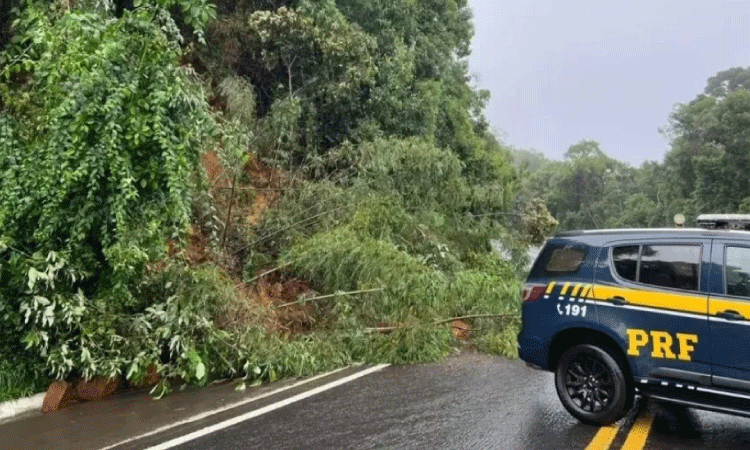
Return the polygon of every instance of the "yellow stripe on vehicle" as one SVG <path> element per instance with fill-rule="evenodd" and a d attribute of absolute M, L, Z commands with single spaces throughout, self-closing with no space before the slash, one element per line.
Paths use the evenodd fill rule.
<path fill-rule="evenodd" d="M 631 428 L 623 445 L 621 450 L 642 450 L 644 447 L 650 432 L 654 417 L 651 411 L 644 410 L 638 418 Z"/>
<path fill-rule="evenodd" d="M 551 294 L 556 284 L 556 282 L 552 281 L 548 286 L 546 292 L 547 295 Z"/>
<path fill-rule="evenodd" d="M 578 284 L 576 284 L 571 294 L 572 297 L 576 297 L 583 286 L 584 285 Z"/>
<path fill-rule="evenodd" d="M 586 448 L 586 450 L 607 450 L 610 446 L 616 436 L 619 428 L 615 425 L 610 425 L 608 426 L 604 426 L 600 428 L 590 443 Z"/>
<path fill-rule="evenodd" d="M 571 283 L 569 282 L 568 282 L 564 284 L 560 293 L 560 296 L 562 296 L 566 295 L 568 290 L 570 287 Z"/>
<path fill-rule="evenodd" d="M 595 285 L 597 299 L 603 301 L 615 297 L 622 297 L 631 305 L 650 307 L 700 314 L 707 314 L 707 296 L 699 294 L 676 293 L 654 290 L 634 289 L 603 285 Z M 748 305 L 748 315 L 750 315 L 750 305 Z M 718 310 L 722 311 L 727 308 Z"/>
<path fill-rule="evenodd" d="M 582 294 L 581 292 L 581 297 L 588 298 L 591 293 L 592 289 L 592 285 L 591 284 L 587 284 L 584 288 Z"/>

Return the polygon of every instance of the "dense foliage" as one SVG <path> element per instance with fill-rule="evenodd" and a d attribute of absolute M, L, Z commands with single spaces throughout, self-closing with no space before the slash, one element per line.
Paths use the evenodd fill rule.
<path fill-rule="evenodd" d="M 466 60 L 473 28 L 465 0 L 366 2 L 355 0 L 234 1 L 170 0 L 103 1 L 7 0 L 0 21 L 0 172 L 0 319 L 0 397 L 16 396 L 41 388 L 46 379 L 119 375 L 137 383 L 153 363 L 164 377 L 156 391 L 165 392 L 173 381 L 204 383 L 212 377 L 238 375 L 259 379 L 307 373 L 355 361 L 411 362 L 438 359 L 455 346 L 449 323 L 455 317 L 471 317 L 476 346 L 513 356 L 518 315 L 516 265 L 499 259 L 489 242 L 499 238 L 521 255 L 526 244 L 539 241 L 555 223 L 541 201 L 515 202 L 517 179 L 506 148 L 491 134 L 481 112 L 489 95 L 470 87 Z M 310 325 L 306 334 L 288 334 L 268 326 L 283 307 L 250 303 L 241 287 L 273 268 L 284 279 L 296 277 L 322 294 L 314 300 L 299 299 Z M 202 176 L 201 153 L 215 150 L 228 186 L 210 187 Z M 188 245 L 207 234 L 210 260 L 197 265 Z M 24 368 L 11 374 L 9 361 L 18 359 Z"/>
<path fill-rule="evenodd" d="M 162 347 L 152 333 L 160 321 L 156 309 L 172 297 L 150 298 L 147 265 L 165 256 L 167 236 L 176 239 L 189 227 L 192 213 L 192 194 L 202 141 L 212 132 L 212 120 L 207 113 L 203 93 L 194 76 L 180 65 L 179 31 L 165 9 L 146 6 L 115 21 L 98 11 L 67 11 L 63 6 L 29 3 L 15 24 L 16 38 L 4 54 L 0 131 L 0 228 L 2 232 L 1 334 L 10 351 L 26 352 L 46 364 L 48 374 L 61 379 L 73 374 L 85 376 L 118 374 L 126 369 L 133 374 L 142 373 L 147 365 L 160 360 Z M 167 287 L 164 294 L 176 293 L 176 287 Z"/>

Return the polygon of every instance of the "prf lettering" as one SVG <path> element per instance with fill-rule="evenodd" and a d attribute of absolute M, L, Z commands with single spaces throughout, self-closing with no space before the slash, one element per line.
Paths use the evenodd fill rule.
<path fill-rule="evenodd" d="M 627 329 L 628 341 L 628 349 L 627 354 L 630 356 L 641 356 L 641 350 L 651 343 L 651 350 L 650 354 L 652 358 L 675 359 L 683 361 L 691 361 L 691 356 L 695 349 L 695 344 L 698 344 L 698 335 L 694 334 L 676 333 L 677 353 L 674 352 L 673 347 L 675 340 L 670 332 L 662 331 L 652 331 L 648 332 L 640 329 Z"/>

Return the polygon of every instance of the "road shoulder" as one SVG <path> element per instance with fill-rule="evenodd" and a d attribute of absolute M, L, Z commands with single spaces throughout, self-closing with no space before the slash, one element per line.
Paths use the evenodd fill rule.
<path fill-rule="evenodd" d="M 249 388 L 244 391 L 236 391 L 234 382 L 200 389 L 188 389 L 176 392 L 159 400 L 153 400 L 146 391 L 128 393 L 100 401 L 78 404 L 57 412 L 45 415 L 39 414 L 0 424 L 0 435 L 11 437 L 0 441 L 0 449 L 27 448 L 65 450 L 89 450 L 143 448 L 169 439 L 172 434 L 186 434 L 209 425 L 300 393 L 366 369 L 360 366 L 341 369 L 312 377 L 286 380 L 272 384 Z"/>

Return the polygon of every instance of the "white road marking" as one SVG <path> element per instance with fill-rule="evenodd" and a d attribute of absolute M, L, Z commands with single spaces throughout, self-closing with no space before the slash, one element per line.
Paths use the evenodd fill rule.
<path fill-rule="evenodd" d="M 279 393 L 305 384 L 330 375 L 337 373 L 346 369 L 345 367 L 314 376 L 254 397 L 249 398 L 209 411 L 205 412 L 171 424 L 163 426 L 141 435 L 123 440 L 111 445 L 102 448 L 99 450 L 109 450 L 122 445 L 166 431 L 176 427 L 191 423 L 211 416 Z"/>
<path fill-rule="evenodd" d="M 213 425 L 194 432 L 148 448 L 147 450 L 166 450 L 204 436 L 275 410 L 287 406 L 296 402 L 313 396 L 367 375 L 381 370 L 390 365 L 386 364 L 381 364 L 321 386 L 267 406 L 235 417 Z"/>

